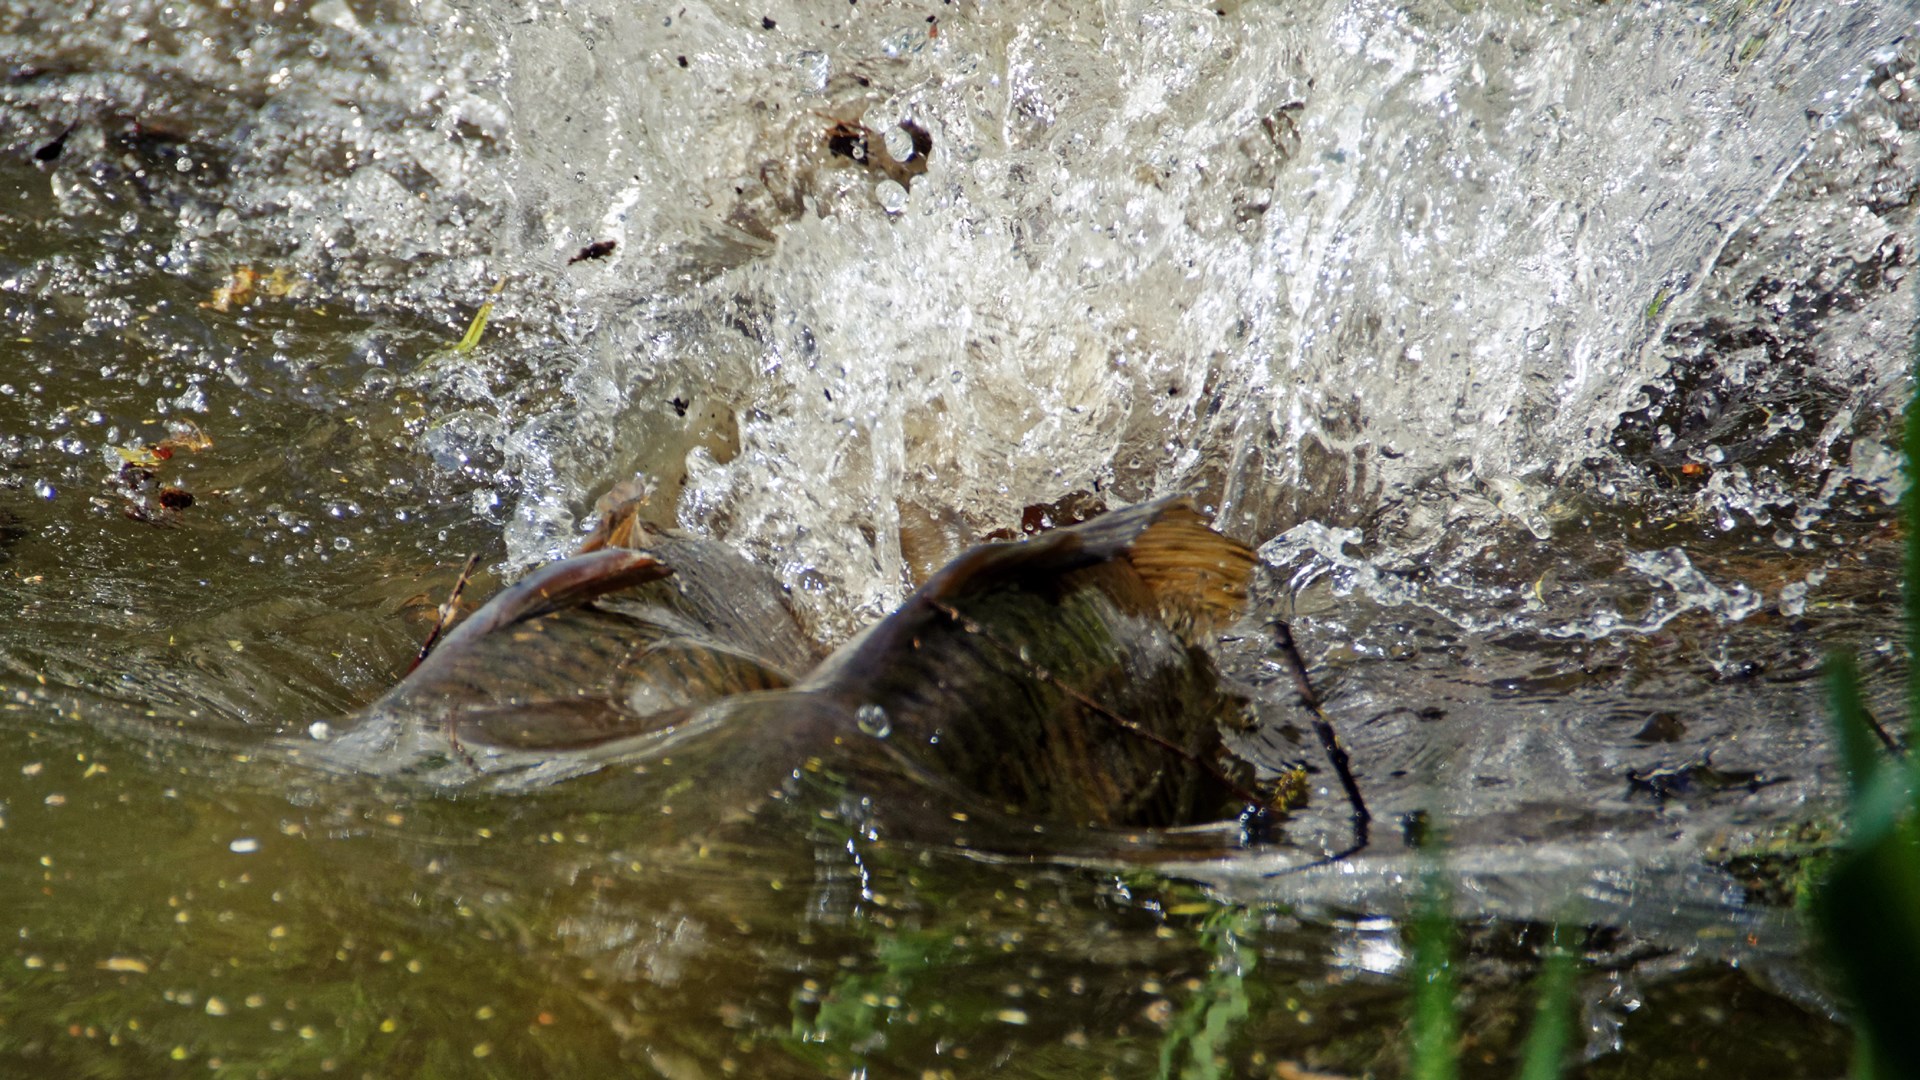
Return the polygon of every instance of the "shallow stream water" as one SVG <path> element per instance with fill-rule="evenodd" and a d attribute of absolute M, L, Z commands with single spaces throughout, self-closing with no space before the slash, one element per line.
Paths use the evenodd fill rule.
<path fill-rule="evenodd" d="M 1579 942 L 1580 1076 L 1840 1075 L 1849 1048 L 1794 911 L 1803 858 L 1829 840 L 1838 792 L 1817 673 L 1826 651 L 1858 650 L 1880 715 L 1899 716 L 1895 417 L 1907 394 L 1920 145 L 1920 44 L 1906 3 L 979 3 L 0 0 L 0 866 L 1 1072 L 77 1076 L 1235 1076 L 1399 1074 L 1405 1054 L 1406 915 L 1422 868 L 1405 834 L 1438 829 L 1460 929 L 1468 1074 L 1507 1075 L 1549 923 Z M 1272 843 L 1157 865 L 1082 847 L 1034 860 L 821 821 L 772 820 L 750 844 L 661 849 L 644 814 L 566 785 L 516 798 L 443 798 L 290 765 L 274 748 L 370 700 L 403 672 L 469 552 L 481 555 L 473 598 L 574 544 L 602 493 L 637 479 L 654 520 L 728 542 L 777 571 L 823 646 L 845 640 L 963 547 L 1071 496 L 1112 506 L 1183 490 L 1264 558 L 1254 619 L 1289 616 L 1377 819 L 1367 852 L 1313 868 L 1349 835 L 1339 791 L 1299 717 L 1277 704 L 1242 750 L 1264 765 L 1309 764 L 1313 802 Z M 1226 643 L 1226 666 L 1252 684 L 1285 678 L 1259 635 Z M 453 347 L 491 303 L 477 347 Z"/>

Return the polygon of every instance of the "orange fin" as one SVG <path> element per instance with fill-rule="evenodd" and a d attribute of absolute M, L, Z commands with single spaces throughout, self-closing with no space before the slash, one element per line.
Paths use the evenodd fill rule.
<path fill-rule="evenodd" d="M 835 657 L 833 669 L 844 671 L 868 670 L 914 639 L 923 626 L 945 620 L 939 609 L 1014 582 L 1056 581 L 1077 570 L 1125 559 L 1151 590 L 1166 624 L 1184 637 L 1207 633 L 1236 617 L 1244 603 L 1255 557 L 1249 548 L 1208 528 L 1183 497 L 1174 496 L 1115 510 L 1085 522 L 1045 532 L 1021 542 L 983 544 L 968 550 L 933 576 L 896 611 L 855 644 Z"/>
<path fill-rule="evenodd" d="M 1155 595 L 1167 624 L 1184 634 L 1211 635 L 1238 618 L 1245 606 L 1256 557 L 1250 547 L 1212 530 L 1192 507 L 1183 502 L 1169 506 L 1131 543 L 1126 556 Z"/>

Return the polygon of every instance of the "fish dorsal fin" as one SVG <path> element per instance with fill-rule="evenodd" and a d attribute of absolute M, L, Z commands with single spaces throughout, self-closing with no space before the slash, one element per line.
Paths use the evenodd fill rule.
<path fill-rule="evenodd" d="M 617 549 L 604 549 L 547 564 L 500 593 L 453 630 L 435 652 L 457 651 L 460 647 L 503 628 L 561 610 L 583 605 L 608 594 L 667 577 L 673 570 L 649 553 Z"/>
<path fill-rule="evenodd" d="M 1127 558 L 1155 596 L 1165 621 L 1184 636 L 1210 636 L 1239 617 L 1245 606 L 1256 557 L 1249 547 L 1211 529 L 1191 506 L 1182 502 L 1168 506 L 1128 546 Z"/>
<path fill-rule="evenodd" d="M 1124 557 L 1149 587 L 1169 625 L 1206 634 L 1235 620 L 1244 608 L 1257 556 L 1249 547 L 1212 529 L 1186 499 L 1174 496 L 1113 511 L 1085 523 L 1054 530 L 1020 543 L 986 545 L 970 550 L 928 581 L 921 594 L 946 601 L 1022 576 L 1059 574 Z"/>
<path fill-rule="evenodd" d="M 644 547 L 647 540 L 657 534 L 656 530 L 640 517 L 639 511 L 645 502 L 644 498 L 628 498 L 605 507 L 594 529 L 579 545 L 575 554 L 585 554 L 608 548 L 621 548 L 638 549 Z M 610 500 L 602 499 L 603 504 Z"/>
<path fill-rule="evenodd" d="M 910 644 L 926 625 L 946 622 L 946 612 L 967 607 L 969 599 L 1003 588 L 1061 581 L 1077 570 L 1122 560 L 1130 564 L 1152 593 L 1163 620 L 1184 638 L 1205 635 L 1236 617 L 1244 604 L 1255 557 L 1249 548 L 1208 528 L 1183 497 L 1171 497 L 1112 511 L 1087 522 L 1042 533 L 1026 541 L 980 545 L 964 553 L 933 576 L 894 613 L 828 661 L 808 681 L 817 685 L 858 676 Z"/>

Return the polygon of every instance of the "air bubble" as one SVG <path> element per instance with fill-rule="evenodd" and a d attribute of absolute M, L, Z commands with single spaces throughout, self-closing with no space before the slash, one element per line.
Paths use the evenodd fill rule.
<path fill-rule="evenodd" d="M 861 731 L 876 738 L 887 738 L 891 732 L 890 719 L 885 709 L 877 704 L 868 703 L 857 707 L 855 714 L 856 724 Z"/>
<path fill-rule="evenodd" d="M 1795 582 L 1782 587 L 1779 594 L 1778 605 L 1781 614 L 1790 617 L 1796 617 L 1804 614 L 1809 586 L 1804 582 Z"/>

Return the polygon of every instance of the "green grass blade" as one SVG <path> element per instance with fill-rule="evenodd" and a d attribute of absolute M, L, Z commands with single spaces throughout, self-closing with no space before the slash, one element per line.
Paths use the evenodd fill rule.
<path fill-rule="evenodd" d="M 1813 899 L 1812 911 L 1826 951 L 1848 995 L 1859 1041 L 1856 1069 L 1893 1076 L 1871 1063 L 1920 1062 L 1920 1026 L 1911 1021 L 1920 1014 L 1920 880 L 1920 830 L 1913 812 L 1914 796 L 1908 770 L 1882 765 L 1861 697 L 1859 676 L 1849 658 L 1837 657 L 1829 662 L 1829 683 L 1836 737 L 1850 777 L 1849 836 Z M 1920 535 L 1908 537 L 1910 550 L 1920 546 Z"/>
<path fill-rule="evenodd" d="M 1908 651 L 1908 746 L 1920 749 L 1920 476 L 1915 475 L 1920 461 L 1920 299 L 1916 299 L 1916 317 L 1910 351 L 1911 395 L 1906 413 L 1903 445 L 1907 486 L 1901 500 L 1902 517 L 1905 530 L 1904 595 Z"/>
<path fill-rule="evenodd" d="M 1865 1036 L 1857 1033 L 1857 1040 L 1847 1080 L 1878 1080 L 1879 1077 L 1893 1075 L 1879 1068 L 1874 1061 L 1874 1053 Z"/>
<path fill-rule="evenodd" d="M 1878 1051 L 1878 1062 L 1920 1062 L 1920 1026 L 1913 1023 L 1920 1010 L 1920 922 L 1920 837 L 1909 820 L 1866 837 L 1856 837 L 1836 860 L 1814 903 L 1814 911 L 1828 955 L 1842 978 L 1861 1039 Z"/>
<path fill-rule="evenodd" d="M 1425 872 L 1418 912 L 1413 925 L 1413 964 L 1414 996 L 1411 1029 L 1412 1059 L 1409 1075 L 1415 1080 L 1458 1080 L 1458 1017 L 1452 958 L 1453 928 L 1446 891 L 1437 862 Z"/>
<path fill-rule="evenodd" d="M 491 299 L 482 304 L 471 321 L 464 335 L 452 348 L 452 352 L 459 354 L 469 353 L 478 347 L 484 335 L 494 304 Z"/>
<path fill-rule="evenodd" d="M 1207 918 L 1199 938 L 1214 957 L 1209 976 L 1169 1028 L 1160 1050 L 1157 1080 L 1220 1080 L 1231 1073 L 1225 1054 L 1236 1031 L 1252 1012 L 1246 977 L 1256 963 L 1255 951 L 1242 948 L 1241 941 L 1252 922 L 1247 910 L 1223 907 Z"/>
<path fill-rule="evenodd" d="M 1538 1002 L 1535 1019 L 1523 1050 L 1519 1080 L 1556 1080 L 1564 1074 L 1570 1037 L 1575 958 L 1573 952 L 1560 943 L 1561 930 L 1556 927 L 1538 979 Z"/>

